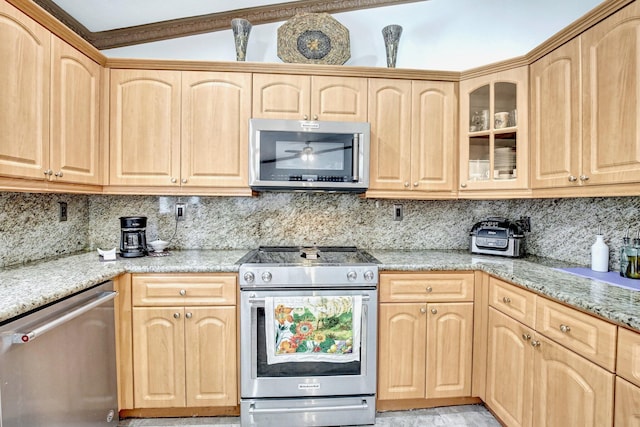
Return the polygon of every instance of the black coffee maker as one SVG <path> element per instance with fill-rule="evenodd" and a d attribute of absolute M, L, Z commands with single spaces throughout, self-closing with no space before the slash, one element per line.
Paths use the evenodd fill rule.
<path fill-rule="evenodd" d="M 146 232 L 147 217 L 136 216 L 138 217 L 120 217 L 121 229 L 120 254 L 123 257 L 141 257 L 147 255 Z"/>

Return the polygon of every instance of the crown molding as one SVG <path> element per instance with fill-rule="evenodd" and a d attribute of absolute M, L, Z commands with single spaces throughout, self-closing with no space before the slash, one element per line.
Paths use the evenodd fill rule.
<path fill-rule="evenodd" d="M 357 10 L 424 1 L 428 0 L 303 0 L 251 8 L 240 9 L 224 12 L 177 19 L 129 27 L 99 32 L 91 32 L 51 0 L 32 0 L 37 4 L 98 49 L 107 49 L 194 35 L 231 29 L 230 21 L 234 18 L 243 18 L 248 20 L 254 25 L 284 21 L 298 14 L 305 13 L 325 13 L 332 14 Z"/>

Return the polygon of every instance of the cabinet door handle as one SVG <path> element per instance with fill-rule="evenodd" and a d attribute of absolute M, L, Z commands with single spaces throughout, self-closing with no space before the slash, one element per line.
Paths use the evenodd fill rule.
<path fill-rule="evenodd" d="M 191 312 L 187 312 L 185 315 L 185 316 L 187 319 L 191 319 L 192 318 L 192 314 Z"/>
<path fill-rule="evenodd" d="M 318 115 L 314 115 L 313 118 L 313 120 L 318 120 Z"/>
<path fill-rule="evenodd" d="M 531 338 L 530 334 L 524 333 L 522 335 L 523 340 L 527 341 L 531 339 Z"/>
<path fill-rule="evenodd" d="M 304 120 L 308 120 L 308 115 L 305 114 L 303 117 Z"/>
<path fill-rule="evenodd" d="M 187 292 L 186 291 L 185 289 L 181 289 L 179 292 L 179 293 L 181 296 L 185 296 Z"/>
<path fill-rule="evenodd" d="M 413 183 L 414 188 L 415 187 L 418 187 L 419 186 L 419 182 L 417 181 Z"/>
<path fill-rule="evenodd" d="M 183 178 L 181 181 L 181 183 L 185 184 L 189 181 L 185 178 Z"/>
<path fill-rule="evenodd" d="M 463 188 L 466 188 L 467 186 L 467 184 L 466 183 L 462 183 L 459 185 Z"/>
<path fill-rule="evenodd" d="M 420 310 L 421 314 L 425 314 L 427 310 L 426 309 L 425 307 L 421 307 Z"/>
<path fill-rule="evenodd" d="M 580 178 L 580 180 L 584 182 L 589 180 L 589 176 L 583 175 L 581 175 Z"/>
<path fill-rule="evenodd" d="M 435 315 L 436 314 L 438 313 L 438 310 L 434 308 L 432 310 L 431 308 L 431 313 Z"/>
<path fill-rule="evenodd" d="M 570 326 L 562 324 L 561 324 L 559 328 L 562 333 L 567 333 L 571 331 L 571 330 Z"/>
<path fill-rule="evenodd" d="M 431 293 L 433 290 L 431 286 L 429 286 L 426 288 L 426 292 L 428 293 Z"/>
<path fill-rule="evenodd" d="M 48 169 L 44 171 L 44 175 L 49 176 L 51 176 L 53 173 L 54 172 L 50 169 Z"/>
<path fill-rule="evenodd" d="M 63 177 L 63 172 L 61 171 L 57 172 L 54 175 L 57 177 Z"/>
<path fill-rule="evenodd" d="M 410 185 L 411 184 L 407 181 L 405 181 L 404 186 L 404 187 L 408 188 Z"/>
<path fill-rule="evenodd" d="M 177 179 L 175 178 L 171 178 L 171 183 L 177 183 Z"/>
<path fill-rule="evenodd" d="M 535 348 L 540 346 L 541 344 L 541 342 L 537 340 L 533 340 L 532 342 L 531 340 L 531 346 Z"/>
<path fill-rule="evenodd" d="M 577 177 L 576 176 L 570 175 L 568 178 L 569 183 L 570 182 L 574 182 L 577 181 Z"/>
<path fill-rule="evenodd" d="M 180 317 L 180 313 L 177 313 L 177 312 L 173 314 L 173 316 L 175 319 L 179 319 Z"/>
<path fill-rule="evenodd" d="M 508 297 L 503 297 L 503 303 L 508 304 L 512 303 L 511 302 L 511 299 Z"/>

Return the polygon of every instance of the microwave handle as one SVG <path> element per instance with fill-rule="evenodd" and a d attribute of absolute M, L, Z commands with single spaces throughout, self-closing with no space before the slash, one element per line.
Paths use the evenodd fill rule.
<path fill-rule="evenodd" d="M 352 174 L 353 174 L 352 178 L 353 182 L 359 182 L 359 168 L 360 146 L 360 134 L 355 133 L 353 138 L 352 161 Z"/>

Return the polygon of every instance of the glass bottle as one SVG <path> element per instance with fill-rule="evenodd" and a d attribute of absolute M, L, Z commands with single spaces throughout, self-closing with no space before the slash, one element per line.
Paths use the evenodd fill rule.
<path fill-rule="evenodd" d="M 623 238 L 623 242 L 622 246 L 620 250 L 620 275 L 626 278 L 627 274 L 627 269 L 629 265 L 629 259 L 627 253 L 628 248 L 630 244 L 629 232 L 629 228 L 627 228 L 625 235 Z"/>
<path fill-rule="evenodd" d="M 640 273 L 638 270 L 638 251 L 640 248 L 640 233 L 639 231 L 637 237 L 633 239 L 632 245 L 627 247 L 627 256 L 628 260 L 627 273 L 626 277 L 634 279 L 640 279 Z"/>

